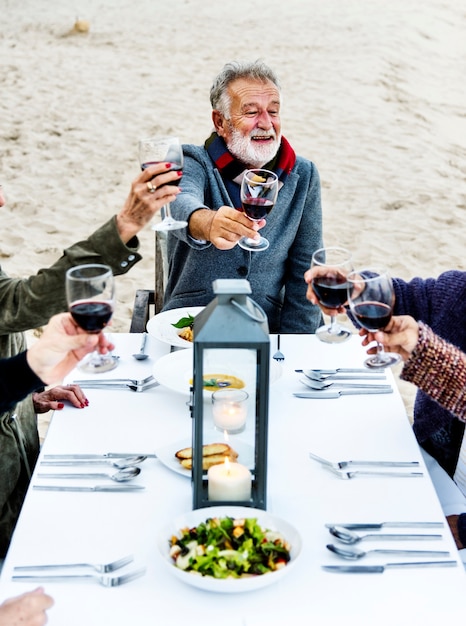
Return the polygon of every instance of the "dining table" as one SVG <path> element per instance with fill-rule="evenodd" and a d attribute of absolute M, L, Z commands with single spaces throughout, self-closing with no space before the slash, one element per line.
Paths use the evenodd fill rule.
<path fill-rule="evenodd" d="M 180 448 L 191 441 L 192 429 L 189 394 L 162 384 L 140 392 L 129 389 L 85 388 L 90 405 L 80 410 L 69 405 L 53 414 L 1 574 L 0 601 L 42 585 L 55 601 L 48 613 L 49 626 L 203 625 L 252 626 L 279 624 L 323 626 L 393 624 L 426 625 L 458 622 L 464 613 L 465 572 L 422 457 L 392 370 L 383 371 L 392 393 L 347 395 L 336 398 L 300 398 L 293 394 L 308 390 L 298 369 L 361 368 L 367 355 L 359 336 L 353 335 L 347 342 L 333 345 L 319 341 L 314 334 L 281 335 L 280 348 L 285 360 L 273 362 L 277 336 L 270 335 L 271 375 L 268 412 L 267 512 L 293 526 L 301 538 L 301 551 L 287 573 L 274 582 L 272 572 L 269 585 L 236 593 L 200 589 L 175 576 L 159 553 L 160 534 L 182 515 L 193 510 L 193 488 L 189 477 L 175 470 L 157 451 Z M 323 568 L 329 565 L 370 565 L 432 560 L 370 553 L 359 561 L 345 561 L 325 546 L 338 543 L 327 524 L 371 523 L 408 522 L 402 530 L 386 527 L 357 534 L 389 532 L 437 534 L 436 539 L 389 540 L 366 538 L 355 546 L 366 551 L 383 548 L 447 551 L 450 567 L 387 568 L 381 573 L 334 572 Z M 73 492 L 40 490 L 39 486 L 96 484 L 88 480 L 43 478 L 44 473 L 76 471 L 76 467 L 52 467 L 45 462 L 54 454 L 108 454 L 149 455 L 139 465 L 141 472 L 131 483 L 145 488 L 134 492 Z M 144 574 L 124 585 L 108 587 L 92 582 L 72 581 L 34 582 L 14 579 L 18 566 L 60 563 L 107 563 L 130 555 L 135 559 L 120 572 L 143 569 Z M 141 334 L 112 333 L 119 367 L 95 378 L 125 378 L 142 379 L 152 374 L 158 361 L 170 354 L 177 355 L 168 342 L 149 335 L 146 346 L 149 359 L 138 361 L 133 358 L 141 343 Z M 377 474 L 335 474 L 309 454 L 333 461 L 363 460 L 416 462 L 415 475 L 399 477 L 380 467 Z M 109 462 L 84 468 L 86 472 L 117 472 Z M 65 382 L 87 378 L 76 368 Z M 435 522 L 435 531 L 416 527 L 417 522 Z M 96 482 L 116 485 L 108 478 Z"/>

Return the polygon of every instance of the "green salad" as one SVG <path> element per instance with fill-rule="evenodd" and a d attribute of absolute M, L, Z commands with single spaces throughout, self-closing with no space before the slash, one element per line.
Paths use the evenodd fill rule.
<path fill-rule="evenodd" d="M 265 574 L 286 566 L 290 559 L 290 545 L 278 532 L 261 528 L 256 518 L 234 518 L 230 517 L 218 518 L 213 517 L 195 527 L 182 529 L 178 536 L 173 536 L 170 540 L 170 555 L 177 567 L 183 570 L 220 579 L 231 578 L 240 578 Z"/>

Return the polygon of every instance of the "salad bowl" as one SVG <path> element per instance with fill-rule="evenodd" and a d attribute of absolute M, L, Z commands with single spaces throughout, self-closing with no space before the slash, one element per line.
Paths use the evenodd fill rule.
<path fill-rule="evenodd" d="M 158 555 L 164 563 L 169 572 L 184 583 L 206 591 L 221 593 L 236 593 L 252 591 L 271 585 L 279 581 L 292 570 L 300 555 L 302 547 L 302 542 L 299 533 L 290 523 L 263 510 L 248 507 L 234 506 L 216 506 L 198 509 L 188 512 L 159 530 L 157 538 Z M 174 535 L 181 538 L 182 529 L 195 527 L 211 518 L 226 518 L 227 516 L 236 519 L 255 519 L 262 530 L 280 534 L 290 547 L 290 559 L 287 564 L 273 571 L 258 575 L 243 576 L 239 578 L 216 578 L 212 575 L 203 575 L 197 572 L 184 570 L 177 567 L 170 553 L 171 549 L 171 539 Z"/>

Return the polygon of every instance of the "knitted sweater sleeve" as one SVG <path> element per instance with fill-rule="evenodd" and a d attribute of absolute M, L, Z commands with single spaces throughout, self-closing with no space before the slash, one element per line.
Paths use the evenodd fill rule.
<path fill-rule="evenodd" d="M 411 356 L 405 363 L 400 377 L 404 380 L 411 382 L 462 421 L 466 421 L 466 354 L 434 333 L 430 327 L 420 321 L 419 326 L 419 340 Z"/>

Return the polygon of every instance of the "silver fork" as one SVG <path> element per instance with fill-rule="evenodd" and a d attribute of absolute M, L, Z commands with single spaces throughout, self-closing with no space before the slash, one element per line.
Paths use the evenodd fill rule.
<path fill-rule="evenodd" d="M 13 567 L 15 571 L 32 571 L 58 569 L 85 568 L 91 568 L 100 573 L 109 573 L 121 568 L 130 563 L 134 560 L 134 556 L 130 555 L 112 562 L 104 564 L 81 563 L 67 564 L 53 564 L 39 565 L 17 566 Z"/>
<path fill-rule="evenodd" d="M 152 388 L 159 386 L 160 384 L 159 382 L 154 380 L 155 381 L 137 385 L 136 384 L 120 383 L 107 383 L 103 381 L 99 382 L 85 383 L 80 383 L 81 388 L 86 389 L 117 389 L 115 390 L 128 389 L 132 391 L 140 393 Z"/>
<path fill-rule="evenodd" d="M 96 582 L 105 587 L 114 587 L 122 585 L 142 576 L 146 573 L 146 568 L 142 568 L 119 576 L 102 576 L 90 574 L 60 575 L 38 575 L 12 576 L 12 580 L 18 582 L 80 582 Z"/>
<path fill-rule="evenodd" d="M 100 385 L 119 385 L 117 384 L 128 385 L 141 386 L 145 385 L 154 380 L 153 374 L 143 379 L 120 378 L 108 379 L 101 379 L 97 378 L 91 379 L 85 379 L 77 380 L 73 381 L 74 384 L 85 385 L 91 384 Z"/>
<path fill-rule="evenodd" d="M 273 356 L 273 359 L 277 361 L 283 361 L 285 358 L 284 354 L 280 351 L 280 334 L 278 334 L 277 337 L 277 350 Z"/>
<path fill-rule="evenodd" d="M 333 468 L 332 466 L 324 465 L 325 469 L 330 472 L 337 476 L 341 479 L 345 480 L 354 478 L 360 476 L 372 476 L 395 477 L 411 478 L 416 477 L 423 477 L 423 472 L 406 472 L 384 471 L 365 470 L 347 471 L 343 471 Z"/>
<path fill-rule="evenodd" d="M 414 467 L 419 466 L 419 461 L 360 461 L 354 460 L 334 462 L 329 461 L 310 452 L 308 453 L 310 458 L 319 462 L 323 465 L 331 468 L 335 470 L 341 470 L 355 465 L 359 466 L 374 467 L 378 466 L 381 467 Z"/>

